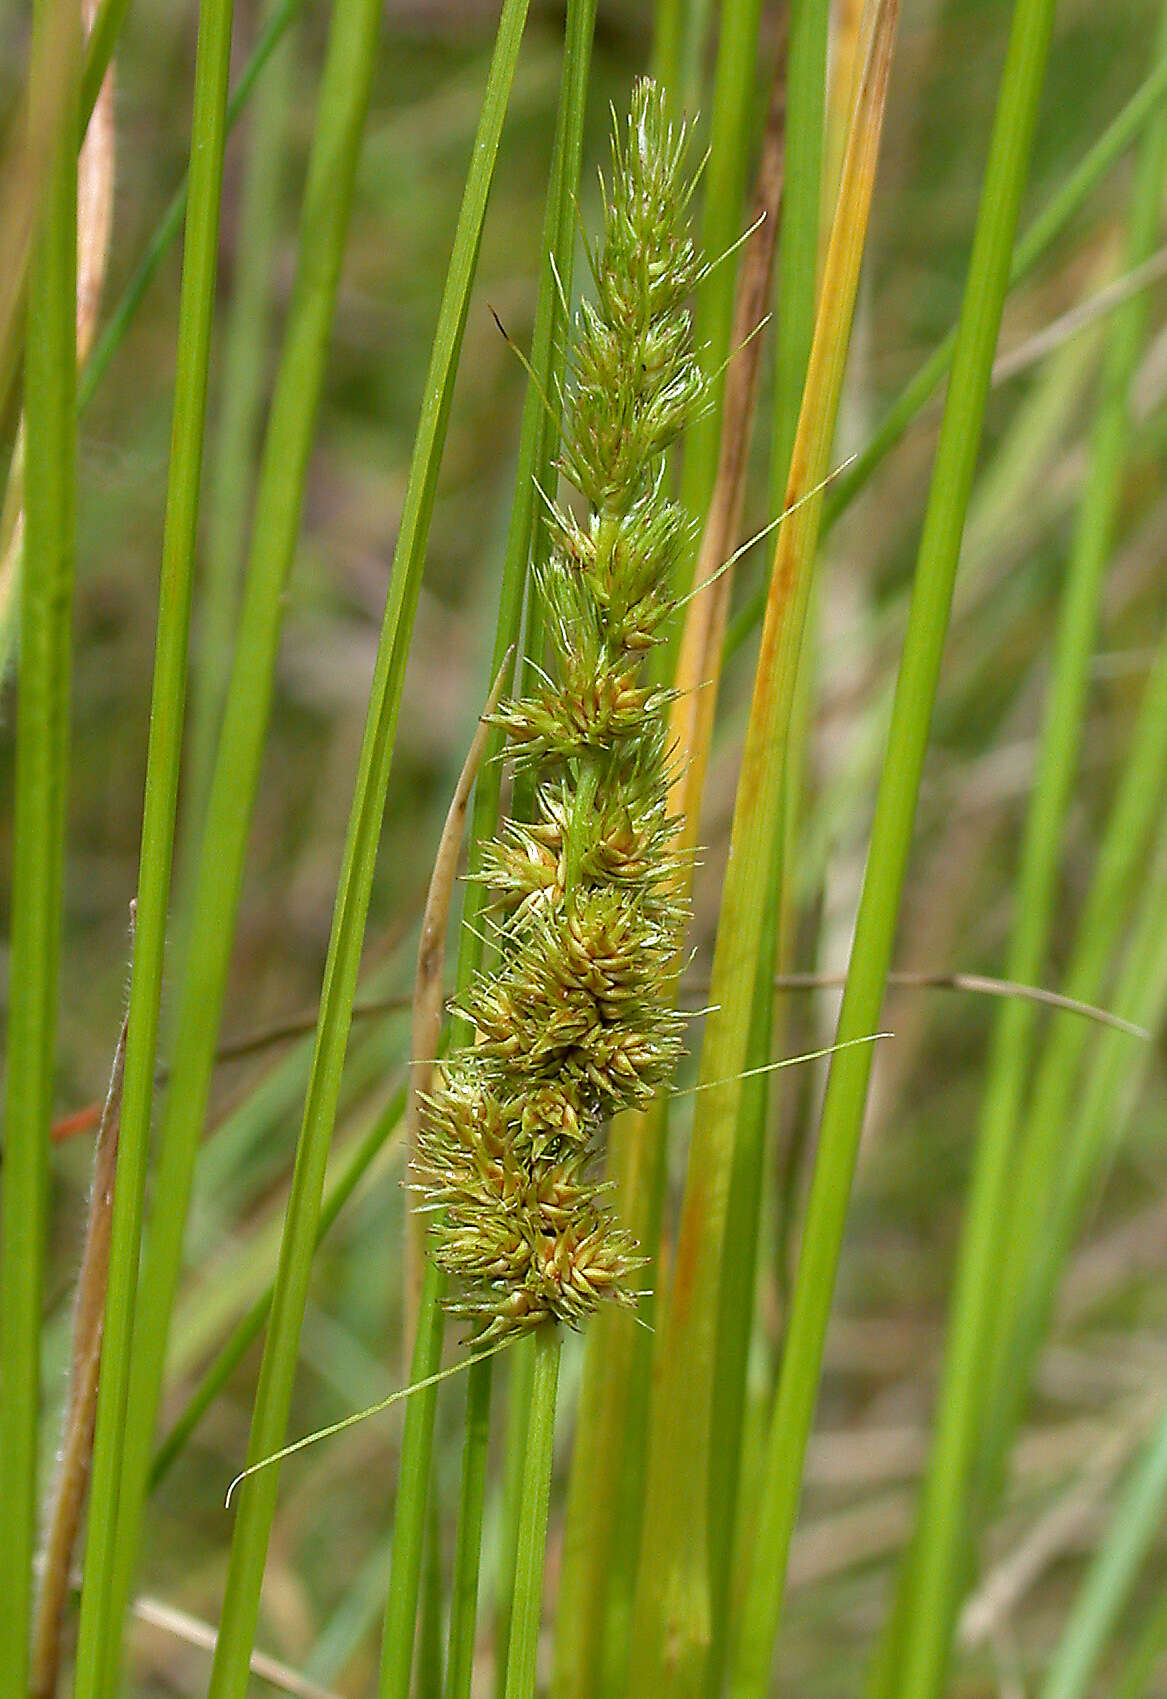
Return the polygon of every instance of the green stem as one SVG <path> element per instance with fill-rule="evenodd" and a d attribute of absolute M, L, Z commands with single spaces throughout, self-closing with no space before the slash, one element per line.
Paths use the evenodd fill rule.
<path fill-rule="evenodd" d="M 440 1517 L 437 1504 L 432 1501 L 429 1508 L 418 1636 L 418 1666 L 416 1684 L 417 1699 L 441 1699 L 443 1688 L 441 1632 L 442 1614 L 442 1578 Z"/>
<path fill-rule="evenodd" d="M 485 1494 L 487 1452 L 490 1429 L 492 1359 L 475 1361 L 468 1375 L 458 1542 L 452 1586 L 445 1699 L 469 1699 L 473 1674 L 480 1554 Z"/>
<path fill-rule="evenodd" d="M 713 1427 L 719 1437 L 711 1461 L 710 1500 L 710 1555 L 712 1638 L 705 1692 L 713 1699 L 722 1691 L 730 1643 L 729 1615 L 749 1359 L 753 1327 L 759 1229 L 761 1216 L 769 1094 L 766 1073 L 756 1072 L 745 1080 L 728 1194 L 717 1338 L 717 1362 L 713 1394 Z M 777 956 L 785 843 L 783 833 L 774 847 L 765 893 L 760 953 L 750 1020 L 747 1072 L 763 1068 L 773 1052 L 773 981 Z"/>
<path fill-rule="evenodd" d="M 708 405 L 685 433 L 680 500 L 687 513 L 705 515 L 716 475 L 725 374 L 733 316 L 738 253 L 730 252 L 741 233 L 749 151 L 754 139 L 758 49 L 761 0 L 740 0 L 722 8 L 713 94 L 709 123 L 708 160 L 704 172 L 701 250 L 710 266 L 697 292 L 694 310 L 694 338 L 709 378 Z M 683 591 L 688 591 L 693 562 L 688 553 L 682 556 Z"/>
<path fill-rule="evenodd" d="M 406 1401 L 389 1585 L 384 1622 L 378 1699 L 409 1699 L 430 1471 L 432 1460 L 438 1387 L 429 1386 Z M 445 1283 L 433 1260 L 427 1256 L 420 1299 L 410 1379 L 415 1384 L 436 1374 L 440 1363 L 443 1331 L 441 1305 Z"/>
<path fill-rule="evenodd" d="M 534 1699 L 536 1688 L 536 1660 L 541 1619 L 546 1539 L 548 1520 L 561 1337 L 558 1326 L 545 1323 L 534 1337 L 534 1367 L 526 1450 L 527 1464 L 519 1513 L 515 1580 L 507 1658 L 506 1699 Z"/>
<path fill-rule="evenodd" d="M 86 130 L 107 72 L 129 7 L 129 0 L 102 0 L 95 17 L 86 45 L 86 52 L 80 91 L 80 116 L 78 146 Z"/>
<path fill-rule="evenodd" d="M 536 493 L 552 487 L 559 440 L 559 407 L 565 356 L 562 294 L 570 294 L 576 231 L 576 207 L 596 0 L 571 0 L 567 13 L 560 94 L 543 229 L 542 267 L 531 353 L 531 375 L 524 403 L 514 496 L 509 522 L 491 672 L 496 677 L 517 644 L 529 563 L 540 556 L 545 544 L 544 526 L 536 520 Z M 416 1593 L 417 1519 L 424 1515 L 437 1402 L 429 1401 L 405 1425 L 401 1465 L 402 1497 L 398 1506 L 381 1670 L 382 1699 L 404 1698 L 409 1686 Z M 455 1597 L 450 1629 L 451 1644 L 474 1645 L 484 1473 L 470 1451 L 484 1442 L 478 1430 L 467 1427 L 464 1481 L 471 1496 L 463 1499 L 454 1569 L 464 1580 Z M 499 812 L 502 736 L 497 730 L 490 738 L 476 785 L 471 830 L 470 869 L 479 873 L 483 848 L 494 835 Z M 480 965 L 482 922 L 488 893 L 481 881 L 471 880 L 465 892 L 457 972 L 458 991 L 466 991 Z M 426 1337 L 418 1336 L 422 1359 L 436 1363 L 440 1355 L 444 1319 L 437 1298 L 424 1308 Z M 435 1270 L 427 1269 L 427 1289 L 440 1297 L 441 1285 Z M 452 1650 L 450 1680 L 455 1679 Z"/>
<path fill-rule="evenodd" d="M 878 1013 L 890 953 L 931 709 L 1009 271 L 1009 256 L 1044 74 L 1053 10 L 1049 0 L 1017 0 L 933 481 L 893 721 L 840 1035 L 849 1036 L 856 1012 L 865 1020 Z M 1005 1181 L 999 1152 L 983 1152 L 968 1215 L 974 1226 L 965 1281 L 954 1302 L 953 1344 L 939 1406 L 938 1430 L 924 1493 L 923 1539 L 911 1558 L 908 1591 L 915 1606 L 893 1617 L 886 1662 L 890 1690 L 920 1699 L 939 1691 L 950 1648 L 952 1612 L 962 1558 L 953 1519 L 967 1484 L 979 1397 L 978 1373 L 983 1340 L 978 1287 L 990 1283 L 991 1211 Z M 824 1130 L 839 1097 L 857 1143 L 868 1069 L 839 1068 L 846 1081 L 825 1113 Z M 875 865 L 886 860 L 887 884 L 872 884 Z M 897 734 L 906 719 L 906 770 Z M 912 628 L 921 614 L 926 622 L 919 634 Z"/>
<path fill-rule="evenodd" d="M 1151 1679 L 1167 1645 L 1167 1592 L 1161 1592 L 1144 1620 L 1133 1649 L 1123 1666 L 1112 1690 L 1112 1699 L 1146 1699 L 1151 1691 Z"/>
<path fill-rule="evenodd" d="M 770 477 L 771 511 L 779 512 L 786 488 L 814 329 L 816 286 L 819 268 L 823 162 L 825 133 L 827 54 L 830 19 L 830 0 L 791 0 L 787 74 L 786 156 L 781 231 L 775 266 L 776 301 L 774 423 Z"/>
<path fill-rule="evenodd" d="M 835 430 L 874 182 L 898 11 L 893 1 L 880 6 L 861 75 L 839 204 L 824 269 L 824 286 L 793 456 L 789 495 L 796 505 L 778 533 L 766 617 L 735 803 L 730 852 L 717 931 L 708 1017 L 668 1313 L 659 1347 L 661 1370 L 655 1389 L 631 1663 L 632 1691 L 692 1695 L 702 1687 L 711 1633 L 707 1538 L 711 1451 L 719 1440 L 712 1427 L 712 1396 L 728 1201 L 764 912 L 764 892 L 781 818 L 781 780 L 803 631 L 819 536 L 820 486 Z"/>
<path fill-rule="evenodd" d="M 623 1693 L 642 1521 L 653 1348 L 652 1336 L 615 1305 L 602 1307 L 590 1322 L 571 1462 L 560 1591 L 556 1615 L 553 1690 L 557 1699 L 590 1699 L 597 1693 Z M 662 1097 L 646 1113 L 618 1117 L 611 1131 L 607 1166 L 622 1223 L 651 1258 L 641 1277 L 650 1294 L 658 1284 L 654 1251 L 659 1242 L 666 1169 L 667 1102 Z M 656 1306 L 653 1296 L 643 1299 L 642 1318 L 650 1322 Z"/>
<path fill-rule="evenodd" d="M 1062 1274 L 1085 1211 L 1117 1149 L 1129 1108 L 1151 1058 L 1151 1046 L 1113 1029 L 1102 1034 L 1068 1124 L 1064 1112 L 1061 1120 L 1056 1182 L 1029 1265 L 1008 1341 L 1003 1343 L 994 1404 L 985 1423 L 988 1433 L 980 1463 L 978 1510 L 995 1503 L 1005 1471 L 1009 1444 L 1023 1413 L 1041 1343 L 1047 1331 Z M 1167 931 L 1161 921 L 1167 905 L 1167 835 L 1162 834 L 1157 854 L 1142 890 L 1140 908 L 1112 1005 L 1134 1021 L 1154 1031 L 1160 1028 L 1167 999 Z"/>
<path fill-rule="evenodd" d="M 130 1360 L 139 1287 L 138 1273 L 154 1093 L 157 1043 L 185 703 L 188 639 L 194 578 L 211 334 L 217 267 L 226 106 L 233 8 L 230 0 L 205 0 L 200 12 L 191 139 L 191 193 L 185 232 L 173 422 L 165 520 L 122 1109 L 93 1465 L 93 1480 L 81 1602 L 75 1690 L 78 1699 L 95 1699 L 102 1690 L 107 1663 L 116 1664 L 121 1619 L 111 1614 L 127 1430 L 131 1427 Z"/>
<path fill-rule="evenodd" d="M 4 1699 L 27 1699 L 34 1542 L 35 1538 L 42 1289 L 61 930 L 76 509 L 75 318 L 76 284 L 76 159 L 72 125 L 58 122 L 30 263 L 25 373 L 27 570 L 21 584 L 21 675 L 17 708 L 14 840 L 6 1070 L 3 1219 L 0 1249 L 0 1500 L 5 1508 L 0 1560 L 0 1690 Z M 29 79 L 30 130 L 34 133 L 61 104 L 67 117 L 76 106 L 80 51 L 80 18 L 48 0 L 39 0 L 34 10 Z M 64 59 L 59 52 L 62 26 L 66 28 Z"/>
<path fill-rule="evenodd" d="M 919 557 L 837 1039 L 842 1043 L 877 1031 L 891 955 L 953 588 L 1009 272 L 1009 260 L 1036 117 L 1053 14 L 1052 0 L 1018 0 L 993 132 Z M 833 1057 L 823 1107 L 816 1164 L 772 1422 L 752 1564 L 731 1691 L 736 1699 L 764 1695 L 781 1612 L 790 1539 L 798 1505 L 802 1467 L 820 1380 L 823 1350 L 870 1076 L 871 1046 L 859 1045 Z M 916 1625 L 927 1670 L 914 1678 L 925 1692 L 942 1665 L 933 1624 L 923 1614 Z"/>
<path fill-rule="evenodd" d="M 509 1354 L 509 1376 L 502 1502 L 502 1525 L 496 1584 L 496 1607 L 494 1633 L 496 1699 L 504 1699 L 506 1664 L 517 1557 L 519 1509 L 526 1469 L 526 1446 L 534 1368 L 534 1341 L 522 1338 Z"/>
<path fill-rule="evenodd" d="M 280 226 L 281 188 L 286 174 L 287 126 L 296 65 L 290 41 L 274 61 L 257 100 L 238 216 L 239 243 L 230 312 L 223 348 L 217 438 L 208 515 L 205 570 L 198 633 L 198 664 L 193 679 L 182 835 L 187 863 L 202 831 L 237 622 L 243 561 L 267 372 L 272 313 L 272 268 Z M 269 25 L 280 7 L 268 4 L 264 22 Z"/>
<path fill-rule="evenodd" d="M 729 1613 L 747 1376 L 753 1317 L 769 1091 L 768 1077 L 760 1071 L 770 1059 L 773 1036 L 773 984 L 783 909 L 788 830 L 775 833 L 764 893 L 764 916 L 752 1003 L 744 1085 L 728 1193 L 712 1422 L 719 1436 L 711 1468 L 710 1515 L 710 1568 L 712 1587 L 712 1642 L 706 1686 L 711 1699 L 721 1692 L 730 1648 Z M 785 118 L 786 156 L 781 228 L 775 271 L 776 300 L 775 369 L 769 511 L 782 511 L 813 337 L 821 242 L 829 6 L 821 0 L 796 0 L 791 9 Z M 785 822 L 790 818 L 790 788 L 802 766 L 793 746 L 806 734 L 806 711 L 793 715 L 783 770 L 781 812 Z M 812 646 L 805 638 L 798 668 L 803 696 Z"/>

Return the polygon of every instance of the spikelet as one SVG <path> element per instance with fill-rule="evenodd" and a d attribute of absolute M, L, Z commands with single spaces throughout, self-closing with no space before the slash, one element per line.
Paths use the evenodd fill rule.
<path fill-rule="evenodd" d="M 589 504 L 586 520 L 550 505 L 551 556 L 539 575 L 552 659 L 538 693 L 502 704 L 494 718 L 509 737 L 513 759 L 536 774 L 534 820 L 508 823 L 488 852 L 484 871 L 501 917 L 499 961 L 475 980 L 457 1009 L 477 1038 L 445 1063 L 423 1107 L 415 1174 L 431 1219 L 429 1250 L 452 1283 L 448 1309 L 467 1320 L 479 1345 L 552 1319 L 578 1327 L 605 1297 L 631 1303 L 626 1281 L 642 1260 L 607 1208 L 594 1170 L 604 1126 L 619 1110 L 646 1105 L 674 1070 L 682 1023 L 665 1001 L 687 917 L 678 890 L 677 823 L 668 816 L 666 772 L 668 693 L 646 683 L 642 664 L 669 613 L 674 570 L 691 524 L 666 494 L 664 453 L 703 402 L 687 306 L 700 266 L 688 229 L 684 131 L 667 124 L 659 91 L 646 80 L 636 85 L 628 129 L 615 128 L 611 180 L 604 193 L 604 242 L 598 258 L 589 254 L 596 300 L 579 308 L 571 338 L 561 470 Z"/>

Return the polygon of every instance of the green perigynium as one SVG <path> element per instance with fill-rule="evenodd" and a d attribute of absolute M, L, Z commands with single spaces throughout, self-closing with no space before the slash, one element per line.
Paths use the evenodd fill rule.
<path fill-rule="evenodd" d="M 597 300 L 581 305 L 572 329 L 561 469 L 589 506 L 584 519 L 550 503 L 551 556 L 537 576 L 552 658 L 538 693 L 505 703 L 494 718 L 509 736 L 515 761 L 536 774 L 534 820 L 508 823 L 486 856 L 485 873 L 501 914 L 498 962 L 475 980 L 457 1011 L 474 1030 L 476 1041 L 447 1060 L 424 1106 L 417 1161 L 419 1187 L 432 1214 L 430 1251 L 453 1284 L 448 1308 L 469 1320 L 478 1343 L 554 1320 L 579 1326 L 604 1297 L 632 1302 L 626 1279 L 640 1264 L 635 1244 L 608 1212 L 594 1172 L 600 1135 L 614 1113 L 646 1105 L 673 1070 L 681 1044 L 681 1020 L 667 1000 L 686 922 L 667 781 L 669 693 L 646 683 L 642 664 L 670 610 L 674 567 L 689 538 L 690 522 L 666 494 L 664 453 L 702 404 L 704 391 L 687 305 L 701 266 L 689 232 L 685 132 L 666 123 L 660 91 L 647 80 L 636 85 L 627 133 L 615 132 L 601 252 L 589 257 Z"/>

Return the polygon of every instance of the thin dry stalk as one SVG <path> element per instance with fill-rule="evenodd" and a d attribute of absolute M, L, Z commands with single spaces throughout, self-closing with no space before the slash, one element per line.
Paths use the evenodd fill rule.
<path fill-rule="evenodd" d="M 34 1621 L 31 1699 L 54 1699 L 60 1662 L 63 1613 L 70 1586 L 70 1568 L 91 1466 L 109 1261 L 128 1012 L 124 1017 L 115 1049 L 108 1090 L 96 1139 L 88 1223 L 76 1289 L 70 1381 L 57 1474 L 49 1507 L 42 1571 Z"/>
<path fill-rule="evenodd" d="M 733 582 L 733 568 L 725 566 L 740 534 L 748 455 L 759 382 L 762 340 L 758 333 L 769 296 L 784 179 L 785 153 L 785 48 L 777 64 L 759 165 L 750 224 L 758 227 L 744 251 L 738 285 L 731 344 L 738 351 L 727 370 L 719 460 L 712 497 L 694 574 L 694 592 L 682 634 L 675 684 L 678 692 L 670 729 L 678 753 L 678 772 L 671 799 L 672 809 L 683 818 L 682 843 L 686 849 L 696 845 L 700 806 L 716 708 L 722 651 Z"/>
<path fill-rule="evenodd" d="M 430 1088 L 440 1033 L 444 994 L 443 981 L 449 912 L 471 795 L 490 735 L 489 716 L 493 714 L 501 699 L 511 659 L 509 650 L 493 685 L 460 774 L 442 830 L 422 918 L 413 997 L 410 1084 L 404 1125 L 407 1173 L 415 1155 L 423 1098 Z M 404 1375 L 409 1380 L 425 1256 L 425 1220 L 413 1210 L 408 1210 L 405 1243 L 403 1350 Z"/>

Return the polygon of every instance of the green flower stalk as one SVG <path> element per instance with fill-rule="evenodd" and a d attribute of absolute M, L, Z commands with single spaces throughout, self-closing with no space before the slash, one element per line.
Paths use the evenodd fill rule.
<path fill-rule="evenodd" d="M 660 90 L 646 80 L 636 84 L 626 135 L 615 129 L 611 181 L 605 188 L 603 250 L 588 256 L 597 300 L 580 305 L 572 330 L 560 469 L 588 504 L 583 518 L 548 500 L 552 547 L 536 578 L 552 655 L 535 694 L 503 704 L 493 720 L 507 732 L 515 762 L 535 774 L 534 820 L 509 822 L 488 852 L 483 875 L 497 899 L 499 956 L 456 1010 L 476 1037 L 444 1063 L 422 1113 L 415 1173 L 432 1221 L 429 1250 L 452 1284 L 447 1308 L 469 1321 L 477 1345 L 555 1321 L 578 1327 L 604 1298 L 634 1303 L 627 1280 L 642 1263 L 633 1239 L 613 1220 L 595 1171 L 603 1129 L 620 1110 L 645 1106 L 673 1071 L 681 1045 L 683 1023 L 667 999 L 686 926 L 676 822 L 668 812 L 668 692 L 646 682 L 643 664 L 673 606 L 670 591 L 678 556 L 690 542 L 691 522 L 666 493 L 665 451 L 703 404 L 705 384 L 695 353 L 688 305 L 701 266 L 689 230 L 685 129 L 667 124 Z"/>

